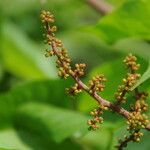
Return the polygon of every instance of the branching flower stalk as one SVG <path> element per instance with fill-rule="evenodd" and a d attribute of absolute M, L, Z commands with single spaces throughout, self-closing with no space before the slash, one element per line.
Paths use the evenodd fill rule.
<path fill-rule="evenodd" d="M 106 81 L 105 76 L 101 74 L 96 76 L 91 79 L 87 85 L 82 82 L 80 78 L 84 76 L 85 72 L 86 64 L 82 63 L 78 63 L 73 66 L 71 64 L 71 59 L 68 54 L 67 50 L 63 47 L 62 41 L 56 38 L 55 33 L 57 31 L 57 27 L 53 25 L 54 21 L 54 16 L 48 11 L 42 11 L 40 17 L 41 15 L 41 20 L 44 26 L 46 43 L 50 46 L 50 50 L 46 50 L 45 56 L 47 57 L 52 56 L 56 56 L 57 60 L 56 61 L 56 66 L 58 69 L 58 75 L 62 78 L 66 79 L 70 76 L 75 80 L 75 84 L 71 87 L 66 89 L 67 92 L 72 95 L 75 95 L 83 91 L 89 94 L 95 100 L 98 102 L 98 108 L 90 112 L 94 119 L 88 120 L 89 130 L 95 130 L 99 128 L 99 124 L 103 123 L 103 119 L 101 115 L 102 115 L 104 110 L 111 110 L 123 116 L 127 121 L 127 129 L 130 135 L 126 136 L 124 140 L 119 140 L 119 145 L 117 146 L 118 150 L 121 150 L 128 145 L 126 144 L 131 141 L 135 142 L 139 142 L 142 135 L 141 129 L 145 129 L 150 131 L 150 124 L 146 114 L 144 114 L 148 107 L 147 103 L 145 102 L 147 95 L 145 92 L 140 92 L 136 87 L 135 92 L 135 100 L 136 98 L 135 104 L 131 105 L 131 110 L 127 110 L 120 106 L 122 103 L 126 103 L 127 99 L 126 93 L 130 93 L 131 87 L 135 85 L 136 81 L 140 78 L 140 74 L 136 73 L 140 66 L 140 65 L 136 63 L 136 57 L 130 54 L 125 58 L 124 62 L 129 70 L 126 76 L 123 80 L 123 84 L 119 86 L 117 93 L 115 94 L 116 102 L 112 103 L 102 98 L 99 93 L 103 91 L 105 87 L 104 82 Z"/>

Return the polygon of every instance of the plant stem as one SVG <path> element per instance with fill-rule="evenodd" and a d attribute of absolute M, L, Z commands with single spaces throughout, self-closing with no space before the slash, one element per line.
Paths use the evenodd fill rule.
<path fill-rule="evenodd" d="M 89 89 L 87 85 L 86 85 L 77 77 L 71 74 L 69 75 L 72 76 L 72 77 L 80 87 L 81 88 L 87 93 L 95 99 L 99 104 L 100 105 L 105 106 L 103 107 L 107 107 L 109 108 L 115 112 L 116 112 L 121 115 L 127 119 L 129 118 L 129 112 L 123 108 L 112 103 L 107 100 L 106 100 L 101 97 L 96 93 L 93 94 L 89 93 Z M 52 42 L 52 46 L 51 44 L 53 50 L 55 53 L 57 57 L 59 57 L 58 54 L 58 52 L 55 42 Z M 146 128 L 149 132 L 150 130 L 150 124 L 148 124 Z"/>
<path fill-rule="evenodd" d="M 129 118 L 129 114 L 130 114 L 126 109 L 122 108 L 122 107 L 110 102 L 109 101 L 104 99 L 99 95 L 96 92 L 92 93 L 88 92 L 90 91 L 88 86 L 81 81 L 76 75 L 72 74 L 69 72 L 67 73 L 75 80 L 79 87 L 87 93 L 97 101 L 99 105 L 104 106 L 102 107 L 106 107 L 110 109 L 115 112 L 116 112 L 121 115 L 127 119 Z M 53 41 L 51 44 L 52 49 L 57 57 L 60 61 L 63 65 L 63 63 L 60 58 L 57 47 L 55 42 Z M 50 34 L 51 34 L 48 29 L 49 29 L 49 25 L 46 21 L 45 27 L 46 26 L 47 33 Z M 146 130 L 150 131 L 150 122 L 145 129 L 148 129 Z"/>
<path fill-rule="evenodd" d="M 91 6 L 97 11 L 101 13 L 102 15 L 106 15 L 108 13 L 112 11 L 113 7 L 109 4 L 105 2 L 103 1 L 105 0 L 87 0 L 87 3 Z"/>

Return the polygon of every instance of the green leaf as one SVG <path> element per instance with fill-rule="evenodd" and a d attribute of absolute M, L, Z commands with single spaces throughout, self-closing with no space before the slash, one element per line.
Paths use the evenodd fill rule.
<path fill-rule="evenodd" d="M 111 138 L 112 140 L 112 135 L 110 130 L 104 128 L 100 128 L 100 130 L 93 132 L 92 131 L 85 135 L 81 140 L 81 142 L 83 142 L 86 146 L 87 147 L 92 149 L 90 150 L 107 150 L 110 143 Z"/>
<path fill-rule="evenodd" d="M 49 65 L 53 62 L 48 62 L 44 57 L 42 53 L 42 47 L 39 45 L 35 45 L 24 33 L 19 30 L 17 26 L 9 22 L 7 22 L 2 25 L 2 37 L 1 42 L 2 48 L 0 54 L 1 55 L 3 64 L 6 69 L 6 70 L 19 77 L 27 79 L 38 79 L 51 77 L 52 78 L 56 78 L 56 70 L 54 65 Z"/>
<path fill-rule="evenodd" d="M 65 88 L 69 86 L 70 85 L 70 81 L 57 80 L 53 80 L 49 81 L 50 80 L 46 80 L 42 81 L 37 81 L 24 84 L 17 87 L 13 89 L 7 93 L 3 94 L 0 95 L 0 119 L 3 124 L 4 120 L 11 120 L 11 119 L 19 106 L 25 103 L 33 101 L 44 103 L 48 103 L 56 105 L 60 107 L 63 107 L 72 108 L 72 102 L 65 92 Z"/>
<path fill-rule="evenodd" d="M 124 38 L 133 37 L 141 39 L 145 39 L 150 40 L 150 29 L 149 31 L 150 23 L 149 19 L 150 17 L 150 1 L 148 0 L 126 0 L 119 8 L 103 18 L 100 21 L 94 28 L 95 32 L 96 33 L 103 39 L 109 43 L 113 43 L 116 42 L 116 41 Z"/>
<path fill-rule="evenodd" d="M 147 42 L 143 40 L 139 39 L 135 39 L 131 38 L 133 39 L 129 38 L 131 39 L 123 39 L 118 41 L 113 45 L 114 49 L 118 49 L 121 52 L 128 53 L 132 53 L 138 55 L 138 56 L 143 58 L 144 59 L 149 61 L 150 59 L 150 44 Z"/>
<path fill-rule="evenodd" d="M 20 127 L 24 128 L 22 129 L 27 129 L 34 133 L 34 132 L 39 134 L 43 136 L 53 140 L 56 142 L 60 142 L 65 139 L 73 136 L 78 137 L 82 136 L 83 135 L 88 131 L 86 122 L 88 118 L 85 116 L 79 113 L 74 111 L 68 110 L 63 109 L 48 105 L 37 103 L 29 103 L 29 104 L 22 106 L 16 114 L 15 120 L 17 125 Z"/>
<path fill-rule="evenodd" d="M 113 121 L 112 123 L 107 121 L 108 120 L 104 120 L 104 123 L 100 125 L 100 130 L 99 128 L 96 132 L 92 132 L 92 131 L 87 133 L 80 141 L 84 143 L 86 146 L 87 147 L 91 149 L 91 150 L 95 149 L 93 150 L 110 150 L 111 146 L 112 148 L 113 139 L 113 135 L 116 131 L 117 129 L 118 131 L 118 128 L 122 127 L 124 123 L 120 122 L 116 122 L 115 125 Z"/>
<path fill-rule="evenodd" d="M 0 147 L 1 147 L 12 150 L 15 149 L 27 150 L 30 148 L 24 143 L 23 143 L 19 136 L 13 128 L 6 128 L 8 129 L 4 129 L 0 131 Z"/>
<path fill-rule="evenodd" d="M 34 150 L 32 149 L 41 150 L 46 150 L 51 149 L 64 150 L 73 148 L 73 150 L 79 149 L 80 150 L 81 148 L 81 146 L 77 143 L 74 141 L 69 139 L 64 141 L 64 142 L 59 143 L 59 144 L 52 141 L 48 139 L 48 140 L 43 137 L 36 134 L 33 134 L 29 131 L 27 131 L 19 129 L 14 129 L 13 127 L 10 127 L 0 130 L 0 150 Z"/>
<path fill-rule="evenodd" d="M 69 149 L 78 150 L 76 149 L 81 150 L 81 145 L 76 142 L 76 141 L 72 139 L 68 139 L 60 143 L 57 143 L 49 139 L 49 138 L 47 139 L 43 136 L 37 134 L 33 134 L 30 130 L 28 131 L 23 130 L 19 129 L 20 130 L 16 129 L 17 134 L 19 135 L 22 141 L 30 146 L 30 150 L 49 150 L 49 149 L 64 150 Z"/>
<path fill-rule="evenodd" d="M 150 78 L 150 63 L 149 61 L 149 65 L 147 69 L 140 79 L 137 83 L 131 90 L 134 90 L 136 87 L 145 82 Z"/>

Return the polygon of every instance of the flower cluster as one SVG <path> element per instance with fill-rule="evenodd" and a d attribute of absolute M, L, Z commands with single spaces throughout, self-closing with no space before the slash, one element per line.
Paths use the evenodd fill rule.
<path fill-rule="evenodd" d="M 75 64 L 74 76 L 80 77 L 84 75 L 84 71 L 86 66 L 86 64 L 82 63 L 78 64 Z"/>
<path fill-rule="evenodd" d="M 104 82 L 106 81 L 106 77 L 105 79 L 104 75 L 98 75 L 94 77 L 93 76 L 92 80 L 89 81 L 89 93 L 92 93 L 90 94 L 97 92 L 102 92 L 103 91 L 105 87 Z"/>
<path fill-rule="evenodd" d="M 75 95 L 81 92 L 82 92 L 82 90 L 80 86 L 76 83 L 75 84 L 75 85 L 70 88 L 66 88 L 67 93 L 69 93 L 69 94 L 74 96 Z"/>
<path fill-rule="evenodd" d="M 132 72 L 137 71 L 139 68 L 140 66 L 141 65 L 136 63 L 137 59 L 135 56 L 130 53 L 128 56 L 127 55 L 123 62 L 126 64 L 127 68 L 131 69 Z"/>
<path fill-rule="evenodd" d="M 143 92 L 139 92 L 137 88 L 135 91 L 135 96 L 136 100 L 135 104 L 131 106 L 131 113 L 130 111 L 129 116 L 127 122 L 127 130 L 128 130 L 130 134 L 129 136 L 125 136 L 125 139 L 123 140 L 119 140 L 120 146 L 119 144 L 118 149 L 122 149 L 122 148 L 127 146 L 127 143 L 131 141 L 135 142 L 139 142 L 141 137 L 143 136 L 143 133 L 139 130 L 146 128 L 146 127 L 149 123 L 148 117 L 144 114 L 142 113 L 145 112 L 147 110 L 148 106 L 145 101 L 148 95 L 147 93 Z"/>
<path fill-rule="evenodd" d="M 42 23 L 47 23 L 48 22 L 53 23 L 54 22 L 54 18 L 53 14 L 52 14 L 48 11 L 43 10 L 41 13 L 41 15 L 40 15 Z"/>
<path fill-rule="evenodd" d="M 70 75 L 76 77 L 80 77 L 84 75 L 84 71 L 86 66 L 84 63 L 76 64 L 75 63 L 75 68 L 76 69 L 72 70 L 71 65 L 71 60 L 69 56 L 68 55 L 67 51 L 63 46 L 62 41 L 56 38 L 54 32 L 56 32 L 57 28 L 56 26 L 52 26 L 49 24 L 55 22 L 54 17 L 49 11 L 42 11 L 41 13 L 41 17 L 42 21 L 45 25 L 44 26 L 46 30 L 46 34 L 45 39 L 46 37 L 46 43 L 52 47 L 52 50 L 46 50 L 45 56 L 47 57 L 52 56 L 57 56 L 56 65 L 57 63 L 58 72 L 58 76 L 62 77 L 63 78 L 67 79 Z M 74 89 L 77 88 L 78 90 L 77 86 L 73 86 L 69 91 L 77 93 L 77 90 Z"/>
<path fill-rule="evenodd" d="M 59 68 L 58 76 L 59 76 L 66 79 L 68 76 L 69 78 L 70 73 L 72 72 L 71 67 L 71 61 L 70 57 L 69 57 L 67 52 L 66 49 L 62 48 L 61 50 L 57 52 L 57 61 L 56 62 L 58 70 Z"/>
<path fill-rule="evenodd" d="M 143 92 L 139 93 L 139 91 L 136 96 L 137 99 L 136 100 L 135 107 L 131 110 L 137 111 L 135 112 L 140 112 L 140 113 L 144 112 L 148 110 L 148 105 L 145 101 L 148 95 L 147 93 Z"/>
<path fill-rule="evenodd" d="M 52 42 L 56 42 L 55 43 L 57 47 L 62 47 L 62 41 L 55 37 L 53 33 L 52 35 L 52 32 L 49 32 L 46 36 L 46 42 L 48 45 L 52 45 Z M 51 26 L 49 29 L 52 31 L 52 30 Z M 49 33 L 50 33 L 50 34 L 49 35 Z"/>
<path fill-rule="evenodd" d="M 125 65 L 126 63 L 127 68 L 131 69 L 130 70 L 130 73 L 127 73 L 126 78 L 123 79 L 123 84 L 119 86 L 117 92 L 115 93 L 115 97 L 117 101 L 116 105 L 117 103 L 118 105 L 122 103 L 125 103 L 126 101 L 126 93 L 130 92 L 130 89 L 135 85 L 137 81 L 140 77 L 141 75 L 137 73 L 134 72 L 138 70 L 140 65 L 136 63 L 137 58 L 131 54 L 129 54 L 124 60 Z"/>
<path fill-rule="evenodd" d="M 142 128 L 146 128 L 146 127 L 149 122 L 148 117 L 144 114 L 139 113 L 141 112 L 131 112 L 129 115 L 129 117 L 127 123 L 128 125 L 127 130 L 131 131 L 134 130 L 138 130 Z"/>
<path fill-rule="evenodd" d="M 49 57 L 54 55 L 55 54 L 53 50 L 50 50 L 46 49 L 45 57 Z"/>
<path fill-rule="evenodd" d="M 144 135 L 142 132 L 138 131 L 139 132 L 134 132 L 132 140 L 134 142 L 139 142 L 141 137 Z"/>
<path fill-rule="evenodd" d="M 99 129 L 99 125 L 97 124 L 102 124 L 103 122 L 103 118 L 102 117 L 98 117 L 103 114 L 103 110 L 107 110 L 107 108 L 105 107 L 101 107 L 103 106 L 99 107 L 98 109 L 95 109 L 89 113 L 93 116 L 93 119 L 88 120 L 87 124 L 89 125 L 89 130 L 94 130 Z"/>
<path fill-rule="evenodd" d="M 118 87 L 118 91 L 116 92 L 115 96 L 119 104 L 120 103 L 125 103 L 126 102 L 126 98 L 125 94 L 130 91 L 131 87 L 134 86 L 137 81 L 137 79 L 141 78 L 140 77 L 140 74 L 135 74 L 137 73 L 134 74 L 128 73 L 126 78 L 123 79 L 123 84 Z"/>
<path fill-rule="evenodd" d="M 124 84 L 125 86 L 125 90 L 129 91 L 132 86 L 134 86 L 137 81 L 137 79 L 139 79 L 141 75 L 136 73 L 133 74 L 129 73 L 128 72 L 126 79 L 123 79 Z"/>
<path fill-rule="evenodd" d="M 132 141 L 135 142 L 139 142 L 141 137 L 143 136 L 143 133 L 139 131 L 135 131 L 128 136 L 126 135 L 124 136 L 124 140 L 119 139 L 119 145 L 118 145 L 115 147 L 119 150 L 121 150 L 125 147 L 127 147 L 128 142 Z"/>

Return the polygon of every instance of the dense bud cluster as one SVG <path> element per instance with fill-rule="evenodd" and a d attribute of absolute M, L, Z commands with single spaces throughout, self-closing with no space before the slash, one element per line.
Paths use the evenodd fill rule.
<path fill-rule="evenodd" d="M 79 64 L 75 64 L 75 68 L 73 71 L 71 67 L 71 62 L 70 57 L 69 57 L 66 49 L 64 47 L 63 49 L 62 41 L 56 38 L 54 32 L 58 31 L 56 26 L 49 26 L 51 25 L 49 24 L 54 22 L 54 16 L 48 11 L 43 11 L 41 12 L 41 16 L 42 22 L 46 25 L 44 25 L 46 32 L 46 36 L 45 34 L 46 39 L 46 43 L 51 46 L 53 50 L 46 50 L 45 56 L 47 57 L 52 56 L 57 56 L 57 60 L 56 62 L 58 70 L 58 76 L 62 77 L 63 78 L 67 79 L 70 75 L 76 77 L 80 77 L 84 75 L 84 70 L 86 66 L 86 65 L 81 63 Z M 75 87 L 75 85 L 73 89 L 73 86 L 70 90 L 72 91 Z M 57 50 L 54 50 L 54 49 L 56 45 Z M 76 90 L 74 90 L 75 92 L 76 94 Z"/>
<path fill-rule="evenodd" d="M 45 57 L 49 57 L 54 55 L 55 54 L 53 50 L 48 50 L 46 49 Z"/>
<path fill-rule="evenodd" d="M 89 125 L 89 130 L 94 130 L 99 129 L 99 125 L 97 124 L 102 124 L 103 122 L 103 118 L 102 117 L 98 117 L 103 114 L 103 110 L 106 110 L 108 108 L 100 107 L 97 109 L 95 109 L 89 113 L 93 116 L 93 119 L 88 120 L 87 124 Z"/>
<path fill-rule="evenodd" d="M 135 131 L 128 136 L 126 135 L 124 136 L 124 140 L 119 139 L 118 143 L 119 141 L 119 145 L 115 147 L 119 150 L 121 150 L 126 147 L 127 147 L 128 142 L 132 141 L 135 142 L 139 142 L 141 137 L 143 136 L 143 133 L 137 130 L 138 131 Z"/>
<path fill-rule="evenodd" d="M 49 45 L 52 45 L 52 42 L 56 42 L 55 43 L 57 47 L 62 47 L 62 41 L 58 39 L 54 36 L 54 34 L 51 35 L 47 34 L 46 37 L 47 41 L 46 39 L 46 43 Z M 51 28 L 50 27 L 50 29 L 51 29 Z M 50 33 L 51 33 L 51 32 L 50 31 Z"/>
<path fill-rule="evenodd" d="M 141 137 L 143 136 L 143 133 L 139 131 L 138 132 L 134 132 L 132 141 L 137 142 L 139 142 Z"/>
<path fill-rule="evenodd" d="M 145 101 L 148 95 L 148 94 L 144 93 L 146 92 L 142 92 L 140 93 L 136 88 L 135 92 L 135 96 L 136 100 L 135 105 L 132 105 L 131 108 L 131 113 L 130 111 L 129 116 L 127 122 L 127 130 L 129 131 L 130 135 L 131 136 L 126 136 L 124 140 L 121 140 L 121 141 L 119 146 L 121 150 L 122 148 L 127 146 L 127 143 L 131 141 L 135 142 L 139 142 L 141 137 L 143 136 L 143 133 L 139 130 L 143 129 L 147 128 L 146 127 L 149 123 L 148 117 L 144 114 L 142 113 L 146 111 L 148 106 Z"/>
<path fill-rule="evenodd" d="M 78 64 L 75 64 L 75 66 L 74 75 L 80 77 L 84 75 L 84 71 L 86 66 L 86 64 L 82 63 Z"/>
<path fill-rule="evenodd" d="M 129 136 L 125 136 L 125 139 L 123 140 L 119 140 L 120 145 L 117 148 L 120 150 L 122 150 L 124 146 L 125 147 L 126 147 L 128 142 L 132 141 L 133 142 L 139 142 L 141 137 L 143 136 L 143 133 L 139 130 L 143 129 L 147 128 L 146 127 L 149 123 L 148 117 L 144 114 L 142 113 L 146 111 L 148 106 L 145 101 L 148 95 L 147 93 L 143 92 L 139 92 L 137 88 L 135 91 L 135 96 L 136 100 L 135 105 L 132 105 L 131 108 L 131 113 L 130 111 L 129 116 L 127 122 L 127 130 L 128 130 L 130 134 Z"/>
<path fill-rule="evenodd" d="M 129 115 L 129 117 L 127 122 L 128 126 L 127 129 L 131 131 L 134 130 L 138 130 L 142 128 L 146 128 L 146 127 L 149 122 L 148 117 L 144 114 L 139 113 L 141 112 L 131 112 Z"/>
<path fill-rule="evenodd" d="M 137 81 L 138 78 L 139 80 L 140 74 L 134 73 L 135 74 L 128 73 L 126 78 L 123 79 L 123 84 L 118 87 L 118 90 L 116 94 L 115 95 L 116 98 L 119 103 L 125 103 L 126 102 L 126 98 L 125 94 L 130 91 L 131 87 L 134 86 Z"/>
<path fill-rule="evenodd" d="M 134 73 L 135 74 L 128 73 L 126 78 L 123 79 L 123 84 L 118 87 L 118 90 L 116 94 L 115 95 L 116 98 L 119 103 L 125 103 L 126 102 L 126 98 L 125 94 L 130 91 L 131 87 L 134 86 L 137 81 L 137 79 L 141 78 L 140 77 L 140 74 Z"/>
<path fill-rule="evenodd" d="M 134 111 L 138 112 L 142 112 L 140 113 L 147 111 L 148 109 L 148 105 L 145 101 L 148 95 L 147 93 L 143 92 L 139 93 L 139 91 L 136 96 L 137 99 L 136 100 Z"/>
<path fill-rule="evenodd" d="M 148 118 L 143 112 L 147 111 L 148 105 L 145 101 L 147 96 L 147 94 L 143 92 L 140 93 L 137 88 L 136 90 L 135 88 L 135 104 L 131 105 L 131 111 L 129 114 L 129 116 L 127 122 L 127 130 L 129 131 L 130 135 L 125 137 L 125 139 L 119 141 L 120 145 L 119 144 L 118 149 L 122 149 L 122 148 L 127 146 L 127 143 L 131 141 L 135 142 L 139 142 L 141 136 L 142 138 L 143 134 L 144 133 L 140 132 L 141 129 L 146 128 L 149 122 Z M 116 105 L 117 104 L 125 103 L 127 99 L 126 94 L 127 93 L 129 93 L 131 88 L 135 85 L 137 81 L 140 77 L 140 74 L 136 73 L 140 66 L 136 61 L 137 61 L 137 58 L 131 54 L 129 54 L 124 60 L 124 62 L 130 71 L 131 72 L 127 73 L 126 78 L 123 79 L 123 84 L 120 86 L 119 87 L 117 93 L 115 94 L 117 101 Z"/>
<path fill-rule="evenodd" d="M 125 63 L 127 67 L 131 69 L 133 71 L 137 71 L 139 68 L 140 66 L 141 65 L 136 63 L 137 59 L 136 57 L 131 54 L 130 54 L 127 56 L 126 57 L 123 62 Z"/>
<path fill-rule="evenodd" d="M 131 54 L 129 54 L 124 60 L 125 65 L 126 63 L 127 68 L 131 69 L 130 70 L 130 73 L 127 73 L 126 77 L 122 80 L 123 84 L 119 86 L 117 92 L 115 93 L 115 97 L 117 101 L 116 105 L 117 103 L 118 105 L 122 103 L 125 103 L 127 98 L 126 97 L 126 93 L 130 92 L 130 89 L 135 85 L 137 81 L 140 77 L 141 75 L 137 73 L 134 72 L 137 71 L 139 69 L 140 65 L 136 63 L 137 58 Z"/>
<path fill-rule="evenodd" d="M 41 17 L 42 21 L 45 25 L 46 33 L 46 42 L 47 44 L 52 46 L 52 49 L 53 49 L 54 45 L 60 49 L 57 49 L 57 51 L 53 50 L 47 50 L 46 51 L 45 55 L 46 57 L 53 56 L 57 56 L 57 62 L 56 60 L 57 67 L 59 71 L 58 72 L 58 76 L 59 76 L 66 79 L 72 72 L 70 63 L 71 63 L 70 57 L 69 57 L 67 52 L 65 48 L 62 47 L 62 43 L 61 40 L 57 39 L 55 36 L 54 32 L 56 32 L 57 28 L 56 26 L 50 26 L 49 23 L 53 23 L 54 21 L 54 17 L 50 12 L 46 11 L 42 11 L 41 13 Z"/>
<path fill-rule="evenodd" d="M 41 13 L 40 18 L 41 16 L 41 21 L 44 23 L 48 22 L 53 23 L 54 21 L 54 16 L 48 11 L 43 10 Z"/>
<path fill-rule="evenodd" d="M 45 43 L 49 44 L 47 45 L 52 45 L 52 42 L 56 42 L 55 43 L 57 47 L 62 47 L 62 41 L 56 38 L 54 32 L 58 31 L 57 30 L 57 27 L 55 26 L 50 26 L 49 23 L 53 23 L 54 21 L 54 16 L 48 11 L 42 11 L 41 14 L 41 21 L 45 24 L 44 27 L 46 30 L 46 36 L 45 34 L 46 39 Z"/>
<path fill-rule="evenodd" d="M 72 70 L 71 69 L 71 63 L 70 65 L 71 61 L 68 55 L 66 50 L 63 48 L 62 47 L 61 51 L 59 51 L 57 52 L 57 56 L 58 58 L 56 62 L 57 66 L 57 68 L 59 68 L 58 76 L 59 76 L 66 79 L 69 75 Z"/>
<path fill-rule="evenodd" d="M 126 85 L 125 88 L 128 92 L 132 86 L 134 86 L 137 81 L 137 79 L 141 78 L 140 77 L 140 74 L 135 73 L 133 74 L 129 73 L 128 72 L 127 77 L 126 79 L 123 79 L 124 84 Z"/>
<path fill-rule="evenodd" d="M 101 92 L 103 91 L 105 87 L 104 82 L 106 81 L 106 77 L 105 79 L 104 75 L 96 75 L 98 76 L 91 78 L 93 79 L 89 81 L 89 91 L 90 93 Z"/>
<path fill-rule="evenodd" d="M 80 86 L 76 83 L 75 84 L 75 85 L 70 88 L 67 88 L 66 90 L 68 94 L 69 92 L 69 94 L 74 96 L 75 95 L 81 92 L 82 92 L 82 90 Z"/>

